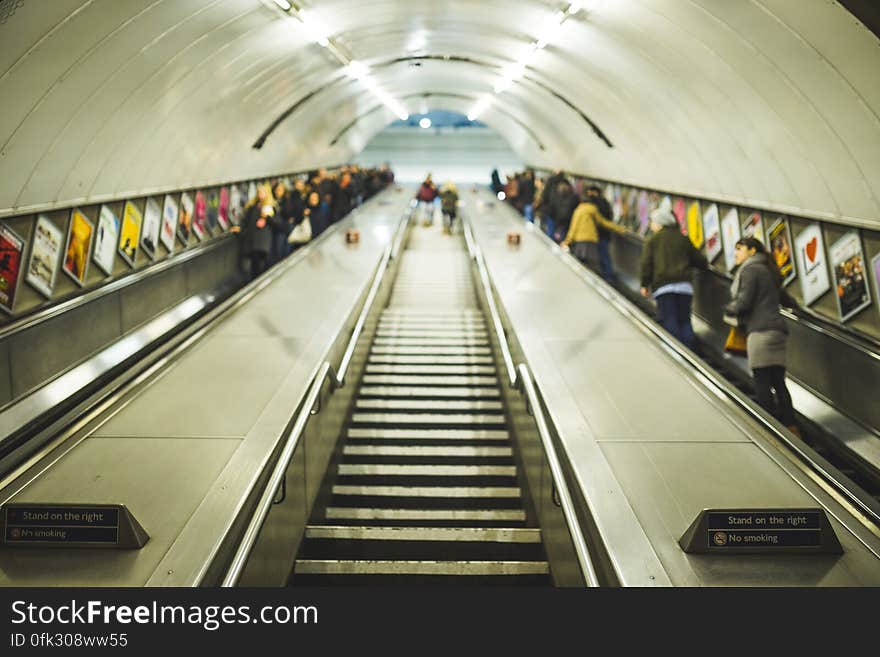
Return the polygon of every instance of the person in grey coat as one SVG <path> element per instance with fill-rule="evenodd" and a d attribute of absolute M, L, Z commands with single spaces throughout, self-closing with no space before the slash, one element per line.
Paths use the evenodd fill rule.
<path fill-rule="evenodd" d="M 735 244 L 735 259 L 738 266 L 731 289 L 731 301 L 723 308 L 727 322 L 738 326 L 746 332 L 748 363 L 753 375 L 758 403 L 786 426 L 797 432 L 791 398 L 786 388 L 785 377 L 787 331 L 784 319 L 779 312 L 781 303 L 789 307 L 798 307 L 796 303 L 781 285 L 782 277 L 762 243 L 754 238 L 742 238 Z"/>

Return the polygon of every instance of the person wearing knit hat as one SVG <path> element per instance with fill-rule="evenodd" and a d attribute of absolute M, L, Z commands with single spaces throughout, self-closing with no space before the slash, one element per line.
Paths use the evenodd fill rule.
<path fill-rule="evenodd" d="M 652 296 L 657 304 L 658 321 L 670 333 L 692 350 L 697 346 L 691 322 L 691 309 L 694 290 L 691 281 L 693 269 L 708 269 L 708 263 L 704 255 L 694 247 L 691 241 L 681 233 L 677 220 L 668 207 L 661 205 L 650 214 L 652 234 L 645 244 L 640 264 L 641 292 L 644 297 Z"/>

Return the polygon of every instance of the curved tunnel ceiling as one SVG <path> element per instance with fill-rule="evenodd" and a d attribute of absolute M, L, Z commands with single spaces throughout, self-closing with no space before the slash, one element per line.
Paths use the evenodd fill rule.
<path fill-rule="evenodd" d="M 530 62 L 522 75 L 479 117 L 500 132 L 523 160 L 539 166 L 557 166 L 600 177 L 812 216 L 880 227 L 880 39 L 842 5 L 831 0 L 586 0 Z M 0 16 L 0 216 L 27 210 L 259 176 L 348 161 L 396 116 L 359 82 L 347 76 L 338 56 L 315 43 L 316 34 L 268 0 L 2 0 Z M 417 111 L 425 93 L 440 106 L 467 113 L 483 96 L 490 96 L 502 70 L 528 49 L 548 20 L 571 3 L 542 0 L 451 0 L 434 4 L 389 0 L 312 0 L 303 6 L 313 24 L 324 24 L 334 52 L 368 65 L 371 79 L 409 111 Z M 252 146 L 277 122 L 258 150 Z"/>

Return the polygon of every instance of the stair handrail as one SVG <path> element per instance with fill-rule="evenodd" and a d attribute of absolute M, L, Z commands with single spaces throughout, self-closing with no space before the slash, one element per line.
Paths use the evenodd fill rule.
<path fill-rule="evenodd" d="M 464 232 L 469 251 L 477 266 L 480 281 L 489 310 L 490 315 L 507 373 L 509 386 L 513 388 L 517 387 L 517 373 L 503 326 L 494 298 L 485 261 L 481 250 L 472 236 L 469 225 L 464 223 Z"/>
<path fill-rule="evenodd" d="M 559 505 L 562 510 L 585 583 L 587 587 L 599 587 L 599 582 L 595 567 L 578 518 L 572 500 L 556 450 L 553 444 L 546 418 L 536 387 L 526 363 L 519 363 L 518 370 L 521 388 L 528 401 L 528 406 L 536 424 L 553 481 L 553 488 L 559 499 Z"/>
<path fill-rule="evenodd" d="M 335 383 L 336 387 L 343 387 L 349 366 L 361 334 L 374 303 L 388 267 L 389 262 L 397 256 L 405 229 L 408 224 L 411 214 L 411 210 L 405 213 L 400 220 L 391 240 L 387 245 L 373 279 L 368 295 L 357 320 L 336 374 Z"/>
<path fill-rule="evenodd" d="M 330 362 L 325 361 L 312 380 L 307 395 L 299 412 L 296 417 L 281 453 L 274 467 L 241 541 L 240 541 L 220 587 L 232 587 L 236 586 L 250 557 L 263 525 L 274 502 L 278 489 L 284 482 L 288 466 L 304 432 L 310 417 L 315 414 L 321 390 L 325 380 L 329 377 L 333 386 L 338 379 Z"/>

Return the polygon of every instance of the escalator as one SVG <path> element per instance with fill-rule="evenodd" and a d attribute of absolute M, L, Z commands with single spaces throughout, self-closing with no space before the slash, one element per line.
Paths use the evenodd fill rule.
<path fill-rule="evenodd" d="M 438 228 L 414 228 L 401 260 L 388 305 L 382 312 L 348 422 L 343 430 L 341 456 L 327 473 L 321 500 L 314 509 L 288 582 L 292 586 L 361 585 L 553 585 L 548 562 L 523 477 L 517 462 L 486 321 L 478 304 L 468 258 L 460 235 L 441 235 Z"/>

